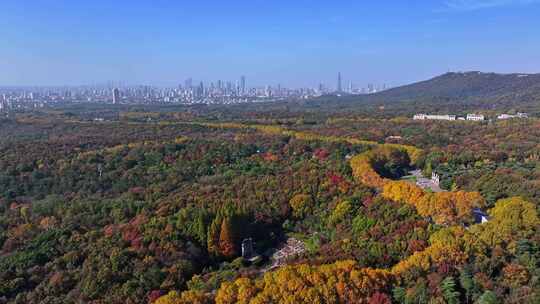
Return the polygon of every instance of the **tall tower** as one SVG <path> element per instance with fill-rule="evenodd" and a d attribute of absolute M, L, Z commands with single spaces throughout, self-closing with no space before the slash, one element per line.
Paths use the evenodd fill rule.
<path fill-rule="evenodd" d="M 240 87 L 241 91 L 241 95 L 245 95 L 246 93 L 246 78 L 245 76 L 241 76 Z"/>
<path fill-rule="evenodd" d="M 120 92 L 118 88 L 114 88 L 112 92 L 113 98 L 113 104 L 116 104 L 120 102 Z"/>
<path fill-rule="evenodd" d="M 3 111 L 5 107 L 6 108 L 7 99 L 6 94 L 2 94 L 2 97 L 0 101 L 0 112 L 2 109 Z"/>
<path fill-rule="evenodd" d="M 338 74 L 337 87 L 337 92 L 342 92 L 342 79 L 340 71 Z"/>
<path fill-rule="evenodd" d="M 205 90 L 204 83 L 201 81 L 198 86 L 197 91 L 197 97 L 201 98 L 204 97 Z"/>

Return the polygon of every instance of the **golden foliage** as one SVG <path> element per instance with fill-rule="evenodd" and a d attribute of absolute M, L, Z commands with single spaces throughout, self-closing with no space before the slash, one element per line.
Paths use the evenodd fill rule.
<path fill-rule="evenodd" d="M 159 298 L 153 304 L 208 304 L 213 303 L 211 297 L 207 295 L 200 292 L 190 291 L 184 292 L 181 294 L 175 291 L 171 291 L 166 295 Z"/>
<path fill-rule="evenodd" d="M 477 192 L 471 192 L 457 191 L 455 192 L 444 192 L 429 194 L 426 195 L 420 200 L 415 205 L 418 213 L 422 216 L 426 217 L 430 217 L 437 223 L 447 225 L 456 224 L 462 222 L 467 223 L 471 223 L 473 219 L 473 215 L 472 212 L 474 208 L 483 208 L 486 204 L 484 198 Z"/>
<path fill-rule="evenodd" d="M 426 194 L 423 189 L 412 183 L 405 181 L 392 181 L 385 184 L 383 188 L 382 196 L 390 200 L 397 202 L 408 204 L 415 206 L 423 199 Z"/>
<path fill-rule="evenodd" d="M 218 292 L 216 299 L 216 304 L 248 303 L 252 304 L 273 303 L 308 303 L 312 304 L 321 303 L 368 303 L 369 299 L 374 293 L 387 291 L 393 280 L 393 276 L 388 271 L 365 268 L 361 270 L 354 261 L 343 261 L 328 265 L 318 266 L 302 265 L 288 266 L 273 272 L 266 273 L 262 279 L 254 280 L 242 278 L 233 283 L 224 283 Z"/>
<path fill-rule="evenodd" d="M 216 303 L 233 303 L 244 304 L 250 303 L 250 300 L 254 298 L 259 291 L 254 285 L 250 279 L 245 278 L 241 278 L 233 282 L 227 282 L 223 283 L 217 294 L 215 299 Z"/>
<path fill-rule="evenodd" d="M 428 193 L 424 192 L 421 188 L 411 183 L 403 181 L 392 181 L 384 185 L 382 195 L 386 198 L 397 202 L 409 204 L 415 207 L 420 215 L 426 217 L 431 217 L 436 223 L 447 225 L 455 224 L 461 222 L 470 223 L 473 219 L 472 212 L 474 208 L 480 208 L 484 207 L 486 203 L 483 197 L 477 192 L 466 192 L 462 191 L 452 192 Z"/>
<path fill-rule="evenodd" d="M 420 153 L 420 150 L 413 147 L 398 145 L 394 145 L 384 144 L 386 145 L 381 145 L 376 148 L 353 157 L 350 162 L 354 178 L 358 181 L 372 187 L 379 188 L 383 188 L 385 184 L 391 182 L 391 180 L 381 177 L 377 172 L 375 168 L 384 164 L 397 156 L 399 158 L 399 162 L 405 162 L 409 165 L 411 158 L 410 153 Z"/>
<path fill-rule="evenodd" d="M 293 215 L 296 217 L 300 218 L 306 216 L 311 210 L 311 198 L 309 195 L 305 194 L 296 194 L 289 202 L 290 205 L 293 210 Z"/>
<path fill-rule="evenodd" d="M 226 129 L 253 129 L 266 134 L 273 135 L 277 135 L 290 136 L 300 140 L 311 141 L 336 142 L 347 142 L 351 144 L 373 146 L 377 146 L 378 142 L 362 140 L 356 138 L 333 136 L 326 136 L 310 132 L 289 130 L 278 125 L 274 125 L 250 124 L 252 125 L 236 123 L 201 123 L 199 124 L 208 127 Z M 417 149 L 418 148 L 407 146 L 399 146 L 401 147 L 405 147 Z"/>
<path fill-rule="evenodd" d="M 334 209 L 328 220 L 329 225 L 335 225 L 342 221 L 350 214 L 352 207 L 350 202 L 348 201 L 344 201 L 339 203 L 338 203 Z"/>
<path fill-rule="evenodd" d="M 535 205 L 519 197 L 515 197 L 497 201 L 496 206 L 489 211 L 491 217 L 489 221 L 482 225 L 476 225 L 471 228 L 471 233 L 475 234 L 475 238 L 471 240 L 477 247 L 481 247 L 493 248 L 497 246 L 504 248 L 508 248 L 511 252 L 515 252 L 517 242 L 521 239 L 528 238 L 538 233 L 540 229 L 540 220 Z"/>
<path fill-rule="evenodd" d="M 356 156 L 351 159 L 350 163 L 352 170 L 353 177 L 358 181 L 366 185 L 377 188 L 382 188 L 387 181 L 381 177 L 379 175 L 373 168 L 370 161 L 371 152 L 367 152 Z"/>

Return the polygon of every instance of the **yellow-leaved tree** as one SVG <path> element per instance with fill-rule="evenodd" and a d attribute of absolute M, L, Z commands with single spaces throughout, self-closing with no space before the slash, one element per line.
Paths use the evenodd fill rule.
<path fill-rule="evenodd" d="M 387 183 L 384 185 L 382 195 L 386 198 L 393 201 L 412 205 L 416 207 L 419 202 L 423 199 L 426 194 L 423 189 L 412 183 L 405 181 L 393 181 Z"/>
<path fill-rule="evenodd" d="M 184 292 L 180 294 L 176 291 L 172 291 L 167 294 L 157 299 L 153 304 L 210 304 L 214 302 L 210 296 L 200 292 L 190 291 Z"/>
<path fill-rule="evenodd" d="M 289 202 L 290 205 L 293 211 L 293 215 L 298 218 L 301 218 L 307 215 L 311 212 L 313 207 L 312 204 L 311 198 L 309 195 L 305 194 L 298 194 L 294 196 L 293 196 Z"/>
<path fill-rule="evenodd" d="M 519 197 L 499 200 L 489 212 L 490 218 L 489 222 L 482 225 L 476 225 L 471 228 L 471 233 L 475 236 L 469 241 L 474 244 L 481 250 L 492 248 L 499 246 L 502 248 L 508 249 L 511 253 L 515 253 L 517 242 L 521 239 L 529 238 L 540 233 L 540 221 L 535 205 Z"/>
<path fill-rule="evenodd" d="M 430 217 L 438 224 L 450 225 L 462 223 L 470 224 L 473 220 L 473 209 L 485 207 L 486 203 L 483 197 L 477 192 L 470 192 L 459 191 L 455 192 L 447 192 L 433 193 L 425 195 L 417 202 L 416 207 L 419 214 L 425 217 Z"/>
<path fill-rule="evenodd" d="M 388 293 L 393 280 L 393 275 L 389 271 L 366 268 L 359 268 L 357 263 L 353 261 L 343 261 L 332 264 L 319 266 L 305 265 L 286 266 L 274 272 L 267 272 L 262 279 L 251 280 L 244 278 L 231 282 L 224 283 L 219 290 L 216 297 L 216 304 L 248 303 L 252 304 L 275 303 L 293 304 L 298 303 L 320 304 L 355 303 L 368 303 L 371 296 L 377 293 Z"/>

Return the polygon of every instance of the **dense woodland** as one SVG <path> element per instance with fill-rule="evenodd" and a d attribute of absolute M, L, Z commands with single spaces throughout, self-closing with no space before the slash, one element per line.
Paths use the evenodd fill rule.
<path fill-rule="evenodd" d="M 540 303 L 540 121 L 536 119 L 483 122 L 414 122 L 409 113 L 390 115 L 388 109 L 368 108 L 363 112 L 291 111 L 288 105 L 274 105 L 264 112 L 203 107 L 70 106 L 36 112 L 12 114 L 0 119 L 0 303 L 361 303 L 378 304 L 401 303 Z M 432 193 L 400 178 L 416 167 L 429 177 L 433 171 L 441 176 L 441 186 L 448 192 Z M 291 237 L 303 243 L 306 249 L 273 268 L 271 253 Z M 259 258 L 251 261 L 241 258 L 241 242 L 252 237 Z M 489 223 L 476 223 L 472 211 L 478 208 L 489 213 Z"/>

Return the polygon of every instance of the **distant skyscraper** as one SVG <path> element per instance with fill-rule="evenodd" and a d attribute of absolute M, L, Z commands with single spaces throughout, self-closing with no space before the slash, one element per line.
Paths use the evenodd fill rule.
<path fill-rule="evenodd" d="M 204 97 L 205 95 L 205 90 L 204 83 L 201 81 L 199 85 L 198 91 L 199 89 L 198 97 Z"/>
<path fill-rule="evenodd" d="M 324 84 L 322 83 L 320 83 L 318 88 L 319 94 L 323 94 L 324 90 Z"/>
<path fill-rule="evenodd" d="M 265 93 L 266 97 L 271 97 L 272 95 L 272 90 L 271 86 L 267 85 L 265 89 Z"/>
<path fill-rule="evenodd" d="M 240 86 L 241 92 L 242 95 L 246 94 L 246 78 L 245 76 L 241 76 Z"/>
<path fill-rule="evenodd" d="M 120 92 L 118 88 L 114 88 L 112 92 L 113 98 L 113 104 L 116 104 L 120 102 Z"/>
<path fill-rule="evenodd" d="M 340 71 L 338 74 L 337 87 L 337 92 L 342 92 L 342 79 Z"/>

